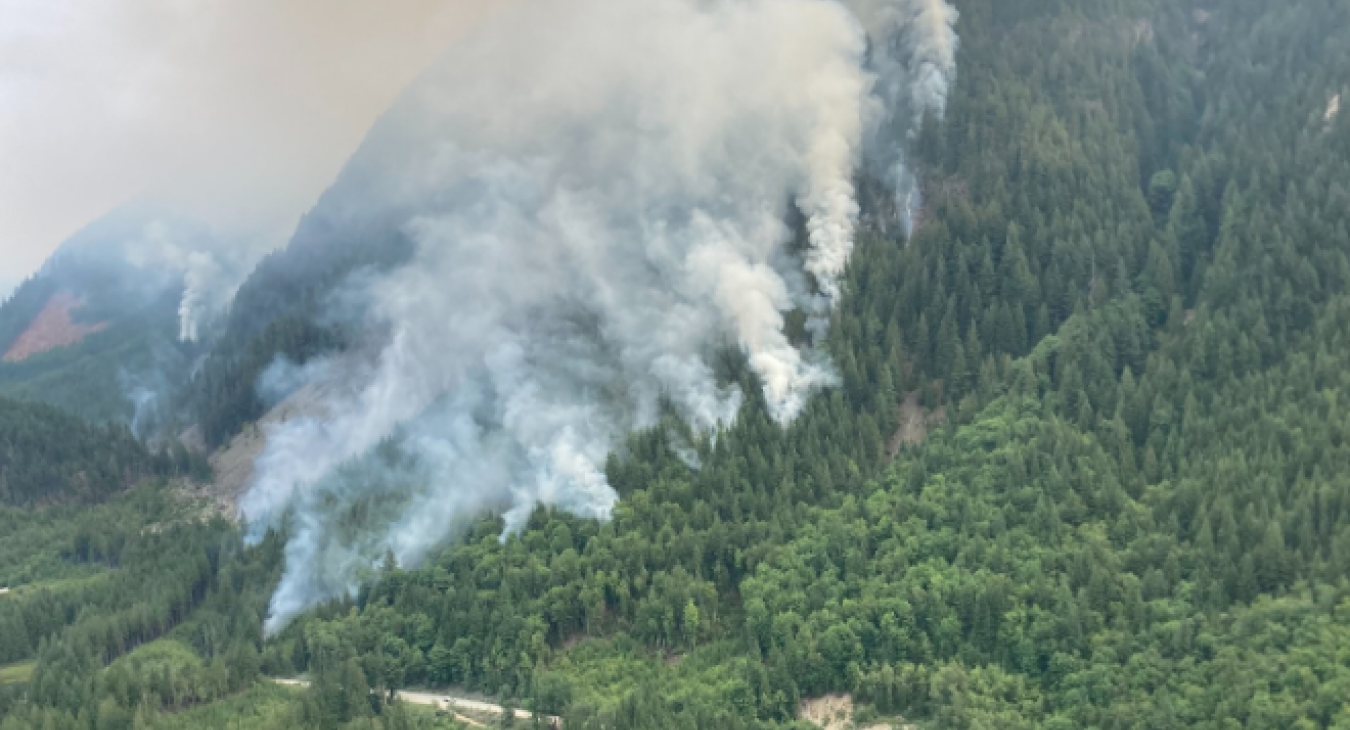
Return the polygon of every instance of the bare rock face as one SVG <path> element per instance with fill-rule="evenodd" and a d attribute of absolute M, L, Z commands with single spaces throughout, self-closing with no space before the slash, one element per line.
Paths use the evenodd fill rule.
<path fill-rule="evenodd" d="M 319 386 L 310 384 L 292 394 L 270 410 L 256 423 L 248 424 L 226 445 L 209 458 L 215 474 L 212 490 L 217 498 L 228 506 L 228 514 L 237 517 L 239 500 L 252 483 L 256 461 L 266 447 L 266 435 L 270 426 L 296 418 L 310 417 L 321 418 L 324 414 L 322 393 Z"/>

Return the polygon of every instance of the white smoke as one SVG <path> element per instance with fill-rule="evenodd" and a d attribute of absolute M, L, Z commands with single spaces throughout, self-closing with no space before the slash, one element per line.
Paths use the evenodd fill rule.
<path fill-rule="evenodd" d="M 261 374 L 256 385 L 256 393 L 268 408 L 273 407 L 311 382 L 325 379 L 329 374 L 331 362 L 327 360 L 313 360 L 303 365 L 299 365 L 283 357 L 278 357 Z"/>
<path fill-rule="evenodd" d="M 956 53 L 960 44 L 955 28 L 960 12 L 943 0 L 842 0 L 855 14 L 866 30 L 871 44 L 870 63 L 881 78 L 876 91 L 887 103 L 887 109 L 895 116 L 908 116 L 908 124 L 916 123 L 926 111 L 941 116 L 945 109 L 948 92 L 956 72 Z"/>
<path fill-rule="evenodd" d="M 171 394 L 188 365 L 182 355 L 168 340 L 152 336 L 144 356 L 119 363 L 118 383 L 130 409 L 128 427 L 138 439 L 152 441 L 163 435 L 163 428 L 171 419 Z"/>
<path fill-rule="evenodd" d="M 203 251 L 192 251 L 186 258 L 187 267 L 183 277 L 184 291 L 179 308 L 180 330 L 180 341 L 193 342 L 198 340 L 203 321 L 208 316 L 223 302 L 228 301 L 239 281 L 233 282 L 233 286 L 223 283 L 222 268 L 211 253 Z"/>
<path fill-rule="evenodd" d="M 485 509 L 503 513 L 508 533 L 521 528 L 536 505 L 555 506 L 585 517 L 607 518 L 617 497 L 602 472 L 606 456 L 628 432 L 656 424 L 666 401 L 699 433 L 713 432 L 736 417 L 745 396 L 735 384 L 720 383 L 709 357 L 725 345 L 739 348 L 762 384 L 764 401 L 778 423 L 790 423 L 812 393 L 836 380 L 823 353 L 795 348 L 783 332 L 784 314 L 800 306 L 818 315 L 837 299 L 858 216 L 852 181 L 869 130 L 882 116 L 858 18 L 828 0 L 646 0 L 538 0 L 496 15 L 450 51 L 381 122 L 361 152 L 399 163 L 362 167 L 372 206 L 418 211 L 402 228 L 418 245 L 412 262 L 363 286 L 374 328 L 384 339 L 315 368 L 308 385 L 318 403 L 310 416 L 272 425 L 242 510 L 257 533 L 292 515 L 286 572 L 273 600 L 267 629 L 273 632 L 311 604 L 355 590 L 366 571 L 391 549 L 401 564 L 412 564 Z M 800 259 L 789 253 L 788 200 L 806 215 L 809 246 Z"/>
<path fill-rule="evenodd" d="M 155 416 L 155 412 L 161 405 L 159 391 L 138 383 L 130 382 L 132 378 L 123 371 L 119 373 L 119 382 L 123 388 L 126 397 L 132 407 L 132 415 L 129 427 L 134 435 L 138 438 L 144 438 L 148 435 L 147 426 Z"/>
<path fill-rule="evenodd" d="M 914 78 L 912 94 L 915 111 L 920 114 L 932 110 L 940 119 L 945 110 L 949 88 L 956 71 L 956 53 L 960 42 L 954 28 L 960 13 L 942 0 L 915 0 L 911 6 L 912 19 L 905 37 L 910 49 L 910 71 Z"/>
<path fill-rule="evenodd" d="M 268 247 L 262 238 L 239 235 L 227 240 L 196 227 L 187 227 L 161 219 L 154 219 L 144 225 L 140 236 L 123 244 L 123 254 L 129 264 L 148 271 L 181 277 L 182 295 L 179 306 L 179 339 L 184 342 L 196 342 L 202 334 L 205 323 L 225 309 L 253 266 Z"/>
<path fill-rule="evenodd" d="M 885 111 L 867 142 L 866 156 L 869 168 L 895 191 L 897 211 L 907 235 L 912 232 L 913 218 L 921 203 L 918 181 L 907 164 L 903 142 L 917 132 L 925 114 L 943 119 L 950 87 L 956 76 L 959 41 L 955 28 L 959 12 L 943 0 L 843 0 L 855 13 L 867 31 L 870 43 L 869 66 L 877 75 L 876 95 L 882 100 Z"/>

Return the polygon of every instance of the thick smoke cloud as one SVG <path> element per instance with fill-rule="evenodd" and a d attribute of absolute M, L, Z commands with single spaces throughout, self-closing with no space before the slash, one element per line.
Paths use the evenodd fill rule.
<path fill-rule="evenodd" d="M 467 521 L 489 510 L 504 514 L 507 532 L 520 529 L 536 505 L 551 505 L 585 517 L 606 518 L 617 498 L 602 473 L 606 456 L 631 430 L 655 424 L 667 402 L 697 431 L 709 434 L 735 418 L 746 394 L 717 378 L 711 359 L 720 347 L 738 347 L 762 384 L 764 402 L 780 424 L 792 421 L 812 393 L 836 380 L 828 360 L 817 350 L 794 347 L 784 333 L 784 314 L 798 307 L 820 317 L 837 299 L 859 216 L 852 179 L 871 131 L 892 114 L 873 86 L 886 69 L 868 66 L 865 26 L 843 6 L 824 0 L 750 0 L 708 3 L 697 0 L 542 0 L 494 15 L 427 72 L 372 133 L 360 155 L 400 162 L 363 168 L 376 205 L 417 212 L 402 225 L 417 247 L 412 263 L 360 286 L 376 341 L 304 373 L 284 363 L 272 367 L 259 387 L 270 393 L 289 392 L 311 415 L 270 426 L 254 484 L 240 506 L 257 534 L 290 518 L 287 570 L 273 600 L 267 629 L 274 631 L 315 602 L 351 592 L 388 550 L 403 564 L 415 563 Z M 794 204 L 806 218 L 807 247 L 793 255 L 787 213 Z"/>

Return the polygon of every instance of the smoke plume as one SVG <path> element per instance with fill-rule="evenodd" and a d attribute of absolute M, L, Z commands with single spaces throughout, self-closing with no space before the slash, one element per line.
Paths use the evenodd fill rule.
<path fill-rule="evenodd" d="M 138 439 L 153 440 L 163 435 L 164 426 L 170 421 L 170 395 L 186 376 L 189 363 L 168 341 L 157 338 L 151 341 L 149 351 L 137 361 L 125 363 L 118 373 L 118 383 L 131 408 L 130 416 L 127 425 Z"/>
<path fill-rule="evenodd" d="M 194 251 L 187 256 L 187 267 L 184 277 L 184 293 L 179 307 L 180 329 L 180 340 L 190 342 L 198 340 L 203 320 L 214 310 L 213 304 L 223 286 L 217 284 L 222 281 L 222 268 L 210 252 Z"/>
<path fill-rule="evenodd" d="M 264 379 L 263 390 L 285 389 L 310 415 L 270 426 L 254 483 L 240 506 L 256 533 L 291 519 L 286 572 L 272 602 L 268 630 L 273 632 L 315 602 L 351 592 L 388 550 L 403 564 L 414 563 L 485 510 L 504 515 L 507 533 L 520 529 L 536 505 L 554 506 L 585 517 L 606 518 L 617 499 L 602 470 L 607 454 L 631 431 L 655 424 L 667 403 L 697 432 L 712 433 L 735 418 L 746 394 L 716 376 L 711 357 L 721 348 L 737 347 L 757 376 L 772 417 L 789 424 L 813 392 L 836 381 L 830 362 L 815 348 L 798 349 L 784 335 L 784 315 L 795 308 L 820 316 L 837 300 L 859 213 L 851 180 L 879 126 L 895 112 L 875 86 L 888 70 L 867 62 L 867 44 L 917 32 L 912 16 L 875 29 L 840 5 L 826 0 L 647 0 L 540 0 L 494 14 L 429 70 L 372 131 L 357 158 L 380 162 L 353 166 L 343 175 L 363 175 L 364 205 L 412 211 L 400 227 L 417 245 L 412 262 L 358 287 L 367 307 L 365 344 L 309 370 L 300 388 L 293 365 L 277 364 Z M 805 215 L 807 247 L 792 253 L 788 206 Z"/>
<path fill-rule="evenodd" d="M 956 53 L 960 43 L 954 27 L 960 14 L 943 0 L 844 0 L 866 28 L 870 42 L 869 66 L 877 75 L 876 96 L 882 101 L 883 113 L 874 126 L 866 145 L 866 159 L 869 171 L 894 189 L 901 224 L 908 236 L 912 231 L 914 212 L 920 205 L 918 182 L 906 163 L 904 141 L 917 132 L 925 114 L 941 119 L 945 111 L 949 88 L 956 75 Z"/>
<path fill-rule="evenodd" d="M 169 213 L 154 215 L 152 207 L 141 215 L 150 216 L 137 233 L 111 247 L 106 255 L 119 256 L 151 277 L 159 287 L 181 287 L 182 294 L 179 305 L 179 339 L 184 342 L 197 342 L 208 319 L 223 312 L 257 260 L 265 253 L 272 242 L 268 237 L 237 235 L 228 238 L 194 221 L 188 222 Z"/>

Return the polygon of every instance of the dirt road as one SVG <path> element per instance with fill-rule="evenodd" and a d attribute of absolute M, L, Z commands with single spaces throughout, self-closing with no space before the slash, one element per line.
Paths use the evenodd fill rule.
<path fill-rule="evenodd" d="M 418 692 L 401 690 L 396 693 L 400 699 L 417 704 L 436 706 L 448 709 L 500 715 L 507 710 L 499 705 L 441 694 Z M 521 709 L 514 709 L 515 716 L 519 719 L 528 719 L 532 717 L 531 712 Z"/>
<path fill-rule="evenodd" d="M 456 697 L 443 693 L 420 692 L 407 690 L 397 690 L 396 695 L 401 701 L 434 707 L 451 712 L 460 720 L 468 724 L 483 727 L 483 724 L 463 715 L 466 712 L 499 716 L 507 710 L 499 705 L 460 697 Z M 273 678 L 274 682 L 281 685 L 305 687 L 310 683 L 306 680 Z M 545 724 L 552 727 L 561 727 L 561 720 L 553 716 L 544 716 Z M 518 719 L 528 720 L 533 716 L 529 711 L 515 708 L 514 713 Z"/>

